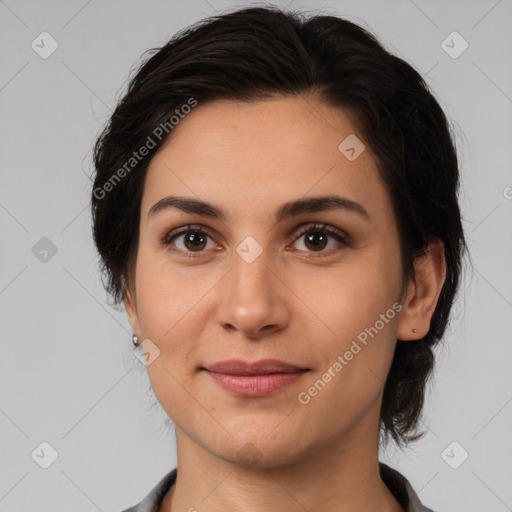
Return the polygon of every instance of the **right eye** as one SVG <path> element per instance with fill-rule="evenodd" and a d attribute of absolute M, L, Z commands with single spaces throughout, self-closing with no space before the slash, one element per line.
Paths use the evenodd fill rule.
<path fill-rule="evenodd" d="M 203 226 L 188 225 L 178 231 L 174 231 L 166 234 L 162 240 L 162 244 L 174 252 L 182 253 L 186 257 L 198 257 L 192 253 L 202 253 L 207 246 L 208 242 L 208 238 L 212 239 L 212 235 L 210 231 Z M 177 246 L 176 241 L 180 239 L 181 237 L 181 248 Z"/>

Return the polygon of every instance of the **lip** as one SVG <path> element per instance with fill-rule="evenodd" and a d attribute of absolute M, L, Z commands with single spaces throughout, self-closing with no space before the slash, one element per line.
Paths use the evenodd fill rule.
<path fill-rule="evenodd" d="M 203 369 L 225 390 L 238 397 L 262 397 L 276 392 L 292 384 L 301 378 L 310 369 L 302 368 L 274 359 L 267 359 L 249 363 L 239 359 L 234 359 L 213 364 Z"/>
<path fill-rule="evenodd" d="M 274 373 L 288 373 L 308 370 L 306 368 L 302 368 L 276 359 L 268 359 L 252 362 L 246 362 L 241 359 L 232 359 L 230 360 L 222 361 L 206 367 L 205 369 L 212 372 L 230 375 L 262 375 Z"/>

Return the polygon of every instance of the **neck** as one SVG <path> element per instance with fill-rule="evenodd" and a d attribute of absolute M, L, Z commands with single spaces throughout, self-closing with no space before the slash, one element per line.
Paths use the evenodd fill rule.
<path fill-rule="evenodd" d="M 197 511 L 222 512 L 230 511 L 245 512 L 271 512 L 315 510 L 335 510 L 339 512 L 361 512 L 371 510 L 383 512 L 403 512 L 402 508 L 380 477 L 379 469 L 377 436 L 374 443 L 361 443 L 360 431 L 357 439 L 342 443 L 328 443 L 321 447 L 317 446 L 298 460 L 290 463 L 263 467 L 245 467 L 218 457 L 199 446 L 181 430 L 177 428 L 176 435 L 178 450 L 178 473 L 176 483 L 165 496 L 159 512 Z"/>

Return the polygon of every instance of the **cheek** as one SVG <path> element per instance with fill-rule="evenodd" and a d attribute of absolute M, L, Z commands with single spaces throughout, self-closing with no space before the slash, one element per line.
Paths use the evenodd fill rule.
<path fill-rule="evenodd" d="M 187 390 L 189 386 L 190 373 L 195 363 L 193 356 L 198 349 L 202 330 L 201 320 L 204 316 L 200 300 L 208 288 L 195 279 L 187 278 L 177 270 L 172 270 L 164 262 L 143 248 L 139 252 L 137 261 L 136 284 L 139 320 L 144 338 L 149 338 L 159 349 L 159 355 L 147 368 L 148 376 L 155 395 L 167 414 L 175 420 L 192 413 L 194 407 Z"/>
<path fill-rule="evenodd" d="M 150 383 L 157 398 L 169 416 L 174 417 L 177 407 L 191 398 L 184 392 L 182 383 L 186 385 L 193 364 L 191 360 L 201 338 L 201 302 L 197 303 L 205 291 L 192 279 L 185 279 L 176 272 L 170 272 L 168 268 L 162 268 L 162 264 L 155 258 L 140 250 L 137 263 L 136 283 L 139 319 L 143 337 L 148 338 L 159 348 L 158 356 L 147 368 Z"/>
<path fill-rule="evenodd" d="M 372 326 L 380 319 L 380 315 L 385 314 L 399 298 L 400 286 L 400 267 L 395 263 L 379 263 L 379 258 L 356 258 L 344 265 L 337 268 L 324 269 L 309 276 L 296 277 L 294 291 L 298 297 L 303 297 L 304 301 L 313 313 L 312 318 L 316 317 L 326 326 L 325 333 L 332 334 L 326 338 L 333 339 L 334 345 L 338 339 L 347 340 L 357 337 L 359 333 Z M 397 313 L 393 309 L 388 316 L 393 320 Z M 385 329 L 389 330 L 388 321 Z"/>
<path fill-rule="evenodd" d="M 321 320 L 323 335 L 319 336 L 315 348 L 321 356 L 321 366 L 308 382 L 312 384 L 320 378 L 317 388 L 323 396 L 319 401 L 329 401 L 336 394 L 336 400 L 348 401 L 346 405 L 350 407 L 359 407 L 354 402 L 363 402 L 373 399 L 384 385 L 392 358 L 396 342 L 397 320 L 401 306 L 398 302 L 400 287 L 400 264 L 391 258 L 385 265 L 386 258 L 374 257 L 370 265 L 368 259 L 349 265 L 338 271 L 318 275 L 315 281 L 315 287 L 306 294 L 306 280 L 299 281 L 304 287 L 296 292 L 307 297 L 307 303 L 316 314 L 311 316 L 312 321 Z M 322 391 L 325 383 L 328 388 L 327 392 Z"/>
<path fill-rule="evenodd" d="M 396 325 L 397 313 L 400 309 L 400 304 L 393 302 L 393 294 L 383 291 L 370 293 L 355 287 L 346 286 L 337 294 L 331 295 L 331 300 L 325 303 L 326 308 L 323 312 L 324 321 L 334 333 L 319 339 L 315 349 L 319 352 L 322 363 L 298 391 L 302 393 L 297 398 L 314 429 L 320 429 L 335 435 L 340 429 L 347 430 L 366 414 L 373 406 L 383 390 L 391 363 L 396 342 Z"/>
<path fill-rule="evenodd" d="M 149 250 L 142 249 L 139 253 L 137 264 L 136 282 L 139 318 L 144 336 L 149 337 L 153 336 L 155 343 L 176 346 L 171 341 L 185 338 L 194 339 L 194 327 L 200 327 L 193 317 L 201 310 L 201 300 L 214 283 L 213 276 L 211 278 L 212 283 L 207 282 L 210 278 L 204 275 L 195 279 L 193 269 L 180 269 L 176 267 L 172 268 L 164 258 L 152 255 Z"/>

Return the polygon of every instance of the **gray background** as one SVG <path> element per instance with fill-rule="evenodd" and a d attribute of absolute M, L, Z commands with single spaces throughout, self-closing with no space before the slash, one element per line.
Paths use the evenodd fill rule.
<path fill-rule="evenodd" d="M 175 463 L 174 436 L 165 431 L 165 416 L 150 391 L 145 368 L 133 357 L 129 326 L 123 312 L 109 308 L 101 283 L 90 228 L 89 202 L 92 143 L 116 102 L 129 74 L 145 50 L 165 43 L 176 31 L 210 14 L 247 3 L 212 0 L 191 0 L 185 5 L 169 1 L 0 1 L 1 66 L 0 71 L 1 190 L 0 195 L 1 252 L 0 280 L 1 334 L 0 380 L 0 511 L 118 511 L 139 501 Z M 456 302 L 453 320 L 441 352 L 425 409 L 429 434 L 403 453 L 391 449 L 380 458 L 405 474 L 424 503 L 438 511 L 512 511 L 512 445 L 510 438 L 512 419 L 511 333 L 512 327 L 511 219 L 512 201 L 511 145 L 512 139 L 512 1 L 359 1 L 275 2 L 280 5 L 339 14 L 373 31 L 391 51 L 410 62 L 424 76 L 455 127 L 464 184 L 460 202 L 475 270 L 467 273 L 462 288 L 464 298 Z M 43 30 L 49 32 L 60 46 L 45 60 L 30 47 Z M 450 57 L 440 44 L 455 30 L 470 44 L 458 58 Z M 51 451 L 39 445 L 46 440 L 59 455 L 47 470 L 39 466 Z M 446 463 L 459 464 L 464 450 L 470 455 L 456 470 Z M 53 253 L 43 237 L 47 237 L 58 251 Z M 455 52 L 461 48 L 460 41 L 452 42 Z"/>

